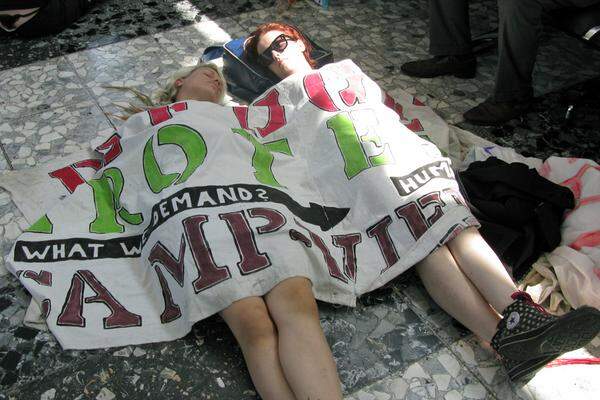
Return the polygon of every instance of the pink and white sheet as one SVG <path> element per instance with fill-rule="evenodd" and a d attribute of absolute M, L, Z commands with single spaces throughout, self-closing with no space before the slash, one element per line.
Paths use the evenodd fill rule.
<path fill-rule="evenodd" d="M 574 195 L 576 202 L 576 207 L 566 214 L 561 229 L 561 245 L 547 255 L 548 261 L 552 266 L 557 278 L 562 293 L 570 305 L 576 308 L 582 305 L 590 305 L 600 309 L 600 167 L 596 162 L 585 159 L 550 157 L 542 165 L 539 169 L 540 174 L 553 182 L 570 188 Z"/>

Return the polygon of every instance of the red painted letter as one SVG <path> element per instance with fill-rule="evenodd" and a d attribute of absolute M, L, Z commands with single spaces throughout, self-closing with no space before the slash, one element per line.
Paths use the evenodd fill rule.
<path fill-rule="evenodd" d="M 199 274 L 199 277 L 192 283 L 196 294 L 230 278 L 230 272 L 227 266 L 218 267 L 215 263 L 210 248 L 206 240 L 201 226 L 209 220 L 205 214 L 189 217 L 182 221 L 187 240 Z"/>

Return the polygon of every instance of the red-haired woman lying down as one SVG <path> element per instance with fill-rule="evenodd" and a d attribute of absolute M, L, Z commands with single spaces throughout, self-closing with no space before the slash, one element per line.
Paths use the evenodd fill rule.
<path fill-rule="evenodd" d="M 429 294 L 448 313 L 492 346 L 503 359 L 511 379 L 518 381 L 531 378 L 536 371 L 550 361 L 563 353 L 583 346 L 593 339 L 600 330 L 600 311 L 591 307 L 582 307 L 559 318 L 548 314 L 542 307 L 532 301 L 528 294 L 519 291 L 505 269 L 501 261 L 481 236 L 475 226 L 471 226 L 436 247 L 431 248 L 429 254 L 416 262 L 415 267 Z M 259 26 L 248 38 L 245 45 L 245 55 L 249 61 L 266 67 L 283 80 L 301 76 L 312 76 L 315 63 L 310 57 L 311 46 L 307 39 L 294 26 L 278 23 L 267 23 Z M 323 389 L 336 386 L 337 382 L 332 381 L 328 384 L 318 385 Z M 321 382 L 327 377 L 323 375 L 313 378 Z M 293 383 L 289 381 L 294 393 L 299 393 Z M 359 111 L 357 107 L 348 107 L 351 112 Z M 318 395 L 323 398 L 333 398 L 326 395 Z M 308 80 L 303 81 L 306 90 Z"/>

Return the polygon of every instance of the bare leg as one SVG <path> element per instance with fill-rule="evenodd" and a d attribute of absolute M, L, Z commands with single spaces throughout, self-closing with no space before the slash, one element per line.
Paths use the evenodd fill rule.
<path fill-rule="evenodd" d="M 498 257 L 479 233 L 476 228 L 469 228 L 460 234 L 453 240 L 448 243 L 447 246 L 459 267 L 489 303 L 500 313 L 510 304 L 514 301 L 510 295 L 518 290 Z"/>
<path fill-rule="evenodd" d="M 500 318 L 458 266 L 448 248 L 443 246 L 417 264 L 416 269 L 429 294 L 445 311 L 473 332 L 486 341 L 490 341 L 495 333 L 497 324 Z"/>
<path fill-rule="evenodd" d="M 262 398 L 266 400 L 271 399 L 277 400 L 281 399 L 290 400 L 296 400 L 286 380 L 279 360 L 278 347 L 278 335 L 274 324 L 269 315 L 266 304 L 261 297 L 250 297 L 235 302 L 220 313 L 234 334 L 241 348 L 250 374 L 256 389 Z"/>
<path fill-rule="evenodd" d="M 297 277 L 284 280 L 274 288 L 264 297 L 272 318 L 276 325 L 279 333 L 279 351 L 281 363 L 287 379 L 297 399 L 327 400 L 342 399 L 340 383 L 333 357 L 320 325 L 317 306 L 313 294 L 310 281 L 306 278 Z"/>

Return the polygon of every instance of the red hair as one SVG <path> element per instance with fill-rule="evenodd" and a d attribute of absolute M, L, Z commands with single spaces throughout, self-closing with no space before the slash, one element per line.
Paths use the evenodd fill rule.
<path fill-rule="evenodd" d="M 255 31 L 250 34 L 244 45 L 244 54 L 247 60 L 256 65 L 258 58 L 258 43 L 262 35 L 271 31 L 279 31 L 291 37 L 295 40 L 300 41 L 304 44 L 305 48 L 303 52 L 305 58 L 312 68 L 316 68 L 316 61 L 312 59 L 311 54 L 312 50 L 312 46 L 306 37 L 295 27 L 284 23 L 275 22 L 273 23 L 267 23 L 259 25 Z"/>

